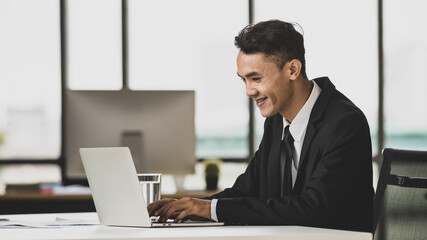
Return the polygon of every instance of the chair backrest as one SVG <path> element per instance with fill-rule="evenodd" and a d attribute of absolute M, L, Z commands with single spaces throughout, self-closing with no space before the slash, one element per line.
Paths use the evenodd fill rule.
<path fill-rule="evenodd" d="M 427 151 L 416 151 L 392 149 L 386 148 L 383 152 L 383 160 L 375 196 L 374 211 L 374 223 L 375 239 L 381 240 L 402 239 L 427 239 Z"/>

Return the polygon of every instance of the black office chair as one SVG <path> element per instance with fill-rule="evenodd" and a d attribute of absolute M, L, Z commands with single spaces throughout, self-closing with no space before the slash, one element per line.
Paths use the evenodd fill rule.
<path fill-rule="evenodd" d="M 385 148 L 383 152 L 383 159 L 375 197 L 374 208 L 374 238 L 380 240 L 427 239 L 427 151 L 416 151 L 392 149 Z"/>

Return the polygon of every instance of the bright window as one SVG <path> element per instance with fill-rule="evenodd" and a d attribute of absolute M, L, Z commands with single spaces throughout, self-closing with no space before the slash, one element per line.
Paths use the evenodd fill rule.
<path fill-rule="evenodd" d="M 425 12 L 427 6 L 427 2 L 422 0 L 413 0 L 407 1 L 389 0 L 384 2 L 384 72 L 385 82 L 384 86 L 385 98 L 385 146 L 390 147 L 404 149 L 427 150 L 427 71 L 426 67 L 427 61 L 427 30 L 424 25 L 427 20 Z"/>
<path fill-rule="evenodd" d="M 249 156 L 248 135 L 249 129 L 248 102 L 243 84 L 236 76 L 236 59 L 238 51 L 234 44 L 234 38 L 243 27 L 248 24 L 248 0 L 217 0 L 213 1 L 187 0 L 180 1 L 172 0 L 128 0 L 128 29 L 129 85 L 132 90 L 196 90 L 196 113 L 197 157 L 202 158 L 210 157 L 245 158 Z"/>
<path fill-rule="evenodd" d="M 1 0 L 0 5 L 0 159 L 5 160 L 16 159 L 37 160 L 56 159 L 60 156 L 61 136 L 61 96 L 60 21 L 59 1 L 49 0 Z"/>
<path fill-rule="evenodd" d="M 73 90 L 117 90 L 121 89 L 123 80 L 122 61 L 122 0 L 66 0 L 65 3 L 65 34 L 66 38 L 65 45 L 65 55 L 67 87 Z"/>

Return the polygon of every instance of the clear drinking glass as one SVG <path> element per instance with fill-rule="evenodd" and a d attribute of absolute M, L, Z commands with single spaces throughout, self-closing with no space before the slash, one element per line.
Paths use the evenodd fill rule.
<path fill-rule="evenodd" d="M 161 196 L 161 180 L 162 174 L 154 173 L 147 173 L 145 174 L 138 174 L 138 177 L 143 194 L 146 205 L 150 205 L 149 204 L 154 202 L 160 200 Z"/>

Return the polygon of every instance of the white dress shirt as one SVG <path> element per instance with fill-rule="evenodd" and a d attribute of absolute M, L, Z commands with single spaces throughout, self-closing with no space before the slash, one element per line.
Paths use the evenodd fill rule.
<path fill-rule="evenodd" d="M 292 186 L 294 186 L 297 175 L 301 151 L 309 119 L 312 109 L 314 105 L 322 90 L 316 83 L 315 81 L 310 81 L 313 83 L 313 87 L 309 97 L 304 105 L 297 114 L 291 124 L 283 117 L 283 129 L 288 125 L 290 125 L 289 130 L 291 134 L 294 139 L 294 149 L 292 169 Z M 212 199 L 211 204 L 211 220 L 218 221 L 216 210 L 217 203 L 218 199 Z M 282 129 L 282 141 L 283 139 L 283 131 Z M 281 164 L 281 169 L 284 169 L 282 165 Z M 284 175 L 282 172 L 282 176 Z"/>
<path fill-rule="evenodd" d="M 297 175 L 301 152 L 309 119 L 311 112 L 316 101 L 321 92 L 321 88 L 314 81 L 310 81 L 314 84 L 310 95 L 303 107 L 302 107 L 293 120 L 291 124 L 283 117 L 283 129 L 290 124 L 289 130 L 294 140 L 294 148 L 292 170 L 292 187 L 294 187 L 295 182 Z M 281 169 L 284 169 L 284 163 L 281 163 Z M 285 135 L 282 130 L 282 141 Z M 284 175 L 283 171 L 281 176 Z"/>

